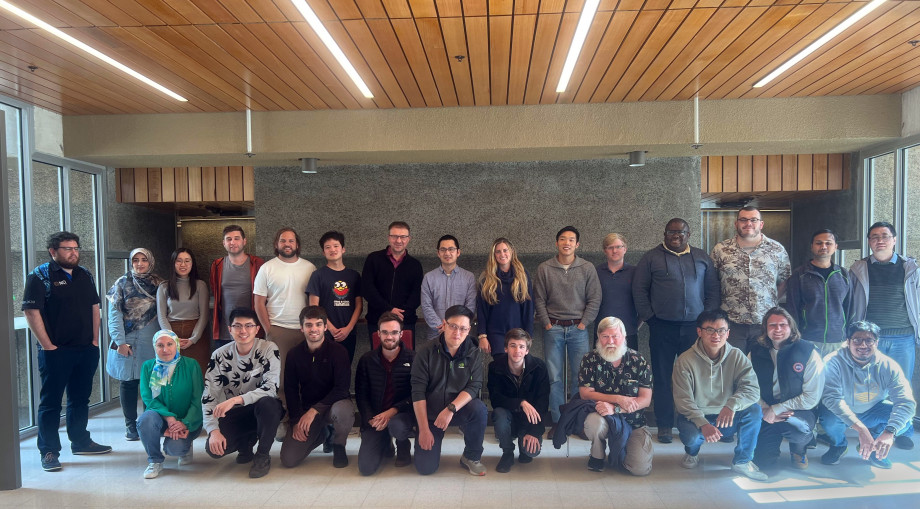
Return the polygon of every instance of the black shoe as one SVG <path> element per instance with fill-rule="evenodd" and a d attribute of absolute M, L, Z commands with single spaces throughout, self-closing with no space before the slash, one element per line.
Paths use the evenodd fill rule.
<path fill-rule="evenodd" d="M 672 443 L 673 439 L 672 434 L 670 430 L 659 430 L 657 437 L 658 442 L 662 444 L 668 444 Z"/>
<path fill-rule="evenodd" d="M 126 441 L 139 441 L 139 435 L 136 426 L 128 426 L 126 428 L 125 437 Z"/>
<path fill-rule="evenodd" d="M 332 442 L 334 429 L 332 425 L 327 425 L 324 429 L 323 453 L 328 453 L 333 451 L 333 446 Z"/>
<path fill-rule="evenodd" d="M 827 465 L 835 465 L 839 463 L 840 459 L 847 451 L 847 446 L 831 446 L 825 454 L 821 458 L 821 463 Z"/>
<path fill-rule="evenodd" d="M 51 452 L 46 452 L 41 458 L 41 463 L 43 470 L 50 472 L 62 470 L 62 466 L 59 460 L 59 455 L 55 453 Z"/>
<path fill-rule="evenodd" d="M 253 461 L 255 456 L 253 452 L 252 446 L 244 446 L 238 453 L 236 459 L 236 464 L 245 464 Z"/>
<path fill-rule="evenodd" d="M 249 476 L 251 478 L 260 478 L 265 476 L 270 471 L 271 459 L 269 454 L 259 454 L 255 454 L 252 459 L 253 463 L 250 469 Z"/>
<path fill-rule="evenodd" d="M 511 468 L 514 463 L 514 455 L 513 451 L 504 451 L 494 471 L 501 473 L 505 473 L 510 472 Z"/>
<path fill-rule="evenodd" d="M 914 448 L 914 443 L 910 437 L 904 436 L 897 436 L 894 440 L 894 444 L 897 448 L 905 450 L 910 450 Z"/>
<path fill-rule="evenodd" d="M 734 443 L 735 439 L 734 435 L 730 436 L 725 436 L 723 435 L 719 440 L 719 442 L 726 443 Z"/>
<path fill-rule="evenodd" d="M 72 445 L 72 453 L 75 455 L 93 455 L 106 454 L 112 452 L 112 446 L 101 445 L 91 440 L 82 446 Z"/>
<path fill-rule="evenodd" d="M 395 449 L 392 440 L 388 440 L 387 445 L 383 452 L 383 457 L 387 458 L 391 458 L 394 457 L 395 453 Z"/>
<path fill-rule="evenodd" d="M 593 456 L 589 456 L 587 468 L 592 471 L 597 472 L 602 472 L 605 468 L 605 460 L 603 459 L 594 458 Z"/>
<path fill-rule="evenodd" d="M 395 457 L 396 455 L 395 466 L 398 467 L 404 467 L 411 464 L 411 442 L 407 439 L 405 440 L 397 440 L 396 445 L 396 450 Z"/>
<path fill-rule="evenodd" d="M 344 468 L 348 466 L 348 459 L 344 445 L 332 444 L 333 460 L 333 466 L 336 468 Z"/>
<path fill-rule="evenodd" d="M 519 454 L 518 458 L 518 462 L 523 464 L 530 463 L 533 461 L 533 457 L 526 455 L 523 451 Z"/>

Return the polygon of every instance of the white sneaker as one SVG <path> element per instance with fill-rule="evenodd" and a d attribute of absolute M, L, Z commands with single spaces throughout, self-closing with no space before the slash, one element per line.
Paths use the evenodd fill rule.
<path fill-rule="evenodd" d="M 481 462 L 481 461 L 469 459 L 461 455 L 460 460 L 461 465 L 465 467 L 469 470 L 470 474 L 478 476 L 484 476 L 486 473 L 486 468 Z"/>
<path fill-rule="evenodd" d="M 144 472 L 144 479 L 152 479 L 157 478 L 160 474 L 162 470 L 162 463 L 149 463 L 147 467 Z"/>
<path fill-rule="evenodd" d="M 767 481 L 768 477 L 765 473 L 761 472 L 757 466 L 752 462 L 745 462 L 747 463 L 733 464 L 731 468 L 734 472 L 738 473 L 756 481 Z"/>
<path fill-rule="evenodd" d="M 188 451 L 185 455 L 178 457 L 178 466 L 180 467 L 187 466 L 193 463 L 193 446 L 190 446 Z"/>
<path fill-rule="evenodd" d="M 280 422 L 276 431 L 275 442 L 282 442 L 286 436 L 287 430 L 287 424 L 284 422 Z"/>
<path fill-rule="evenodd" d="M 692 469 L 696 468 L 699 464 L 699 459 L 698 455 L 694 456 L 686 453 L 681 463 L 681 467 L 688 469 Z"/>

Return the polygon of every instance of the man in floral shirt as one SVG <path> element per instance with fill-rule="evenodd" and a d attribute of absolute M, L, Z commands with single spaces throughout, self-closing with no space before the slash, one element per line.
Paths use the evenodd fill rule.
<path fill-rule="evenodd" d="M 779 298 L 784 293 L 785 281 L 791 276 L 791 265 L 785 249 L 780 243 L 761 234 L 763 223 L 761 212 L 756 207 L 746 206 L 739 211 L 735 224 L 737 236 L 718 243 L 711 252 L 712 262 L 719 272 L 722 299 L 721 307 L 729 317 L 730 334 L 728 341 L 731 345 L 742 350 L 745 354 L 750 351 L 750 347 L 762 333 L 761 320 L 768 310 L 777 305 Z"/>

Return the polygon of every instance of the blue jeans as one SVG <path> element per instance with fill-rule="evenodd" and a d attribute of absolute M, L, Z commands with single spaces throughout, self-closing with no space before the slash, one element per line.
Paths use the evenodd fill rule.
<path fill-rule="evenodd" d="M 794 415 L 783 422 L 768 423 L 762 422 L 754 454 L 754 461 L 760 467 L 767 467 L 776 462 L 780 454 L 780 447 L 784 438 L 788 439 L 790 452 L 804 457 L 806 450 L 806 446 L 814 437 L 815 424 L 817 417 L 815 411 L 807 410 L 795 410 Z"/>
<path fill-rule="evenodd" d="M 580 329 L 575 325 L 565 327 L 554 324 L 550 330 L 543 330 L 544 352 L 550 383 L 550 408 L 553 422 L 558 422 L 560 415 L 559 407 L 577 390 L 578 372 L 582 358 L 590 351 L 588 331 Z M 563 367 L 567 353 L 568 359 L 567 364 L 568 368 L 566 373 L 567 383 L 563 381 Z"/>
<path fill-rule="evenodd" d="M 520 453 L 530 457 L 535 457 L 539 455 L 540 449 L 533 453 L 527 451 L 523 444 L 523 439 L 526 434 L 527 423 L 526 416 L 523 412 L 513 412 L 501 407 L 493 409 L 492 417 L 495 435 L 503 452 L 514 452 L 514 440 L 517 439 Z M 542 435 L 535 438 L 537 438 L 542 446 Z"/>
<path fill-rule="evenodd" d="M 92 345 L 82 348 L 60 348 L 53 350 L 38 349 L 38 364 L 41 380 L 40 399 L 38 411 L 38 426 L 37 445 L 41 455 L 50 452 L 58 454 L 61 449 L 59 432 L 62 401 L 65 391 L 67 398 L 66 429 L 72 448 L 88 445 L 91 440 L 90 434 L 87 430 L 88 420 L 88 405 L 100 356 L 99 349 Z"/>
<path fill-rule="evenodd" d="M 168 456 L 184 456 L 189 452 L 195 439 L 200 433 L 200 428 L 196 430 L 190 430 L 186 438 L 176 440 L 162 436 L 168 426 L 165 418 L 155 411 L 147 409 L 137 420 L 137 429 L 142 444 L 148 456 L 148 463 L 163 463 L 165 459 L 164 454 L 161 450 L 160 440 L 163 439 L 163 449 Z"/>
<path fill-rule="evenodd" d="M 893 406 L 891 402 L 881 401 L 865 412 L 857 414 L 857 418 L 868 428 L 874 438 L 882 433 L 887 425 Z M 816 409 L 822 426 L 833 445 L 837 447 L 843 447 L 847 445 L 845 433 L 848 426 L 835 414 L 822 404 Z M 909 436 L 908 433 L 912 432 L 912 425 L 910 421 L 905 427 L 897 432 L 896 436 Z"/>
<path fill-rule="evenodd" d="M 878 350 L 893 359 L 901 368 L 904 372 L 905 380 L 908 385 L 912 386 L 912 377 L 914 372 L 916 351 L 915 340 L 914 335 L 909 335 L 887 336 L 880 336 L 878 344 Z M 910 425 L 903 435 L 909 437 L 913 436 L 913 427 Z"/>
<path fill-rule="evenodd" d="M 719 428 L 723 436 L 730 437 L 737 433 L 738 439 L 734 451 L 733 464 L 742 464 L 752 461 L 762 421 L 762 410 L 757 402 L 747 408 L 736 412 L 732 426 L 725 428 Z M 705 440 L 701 430 L 697 426 L 682 415 L 678 413 L 676 421 L 680 439 L 684 446 L 686 453 L 692 456 L 696 456 Z M 718 414 L 704 415 L 710 424 L 715 425 Z"/>
<path fill-rule="evenodd" d="M 450 425 L 458 425 L 463 433 L 465 447 L 462 455 L 471 460 L 480 461 L 483 450 L 483 441 L 488 415 L 486 405 L 479 399 L 473 399 L 457 411 L 451 421 Z M 420 447 L 417 438 L 415 448 L 415 463 L 417 471 L 422 475 L 429 475 L 435 473 L 439 467 L 442 443 L 445 431 L 435 426 L 433 421 L 429 421 L 429 428 L 434 438 L 434 444 L 430 450 L 425 450 Z"/>

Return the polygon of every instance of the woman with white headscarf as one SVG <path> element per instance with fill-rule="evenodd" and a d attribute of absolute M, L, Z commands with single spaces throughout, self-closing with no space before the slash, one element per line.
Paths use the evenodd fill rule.
<path fill-rule="evenodd" d="M 193 456 L 192 442 L 200 433 L 203 421 L 201 399 L 203 388 L 203 377 L 197 362 L 192 358 L 180 356 L 180 338 L 171 330 L 160 330 L 153 337 L 153 344 L 156 354 L 154 359 L 146 361 L 142 366 L 140 392 L 147 409 L 137 421 L 139 435 L 148 457 L 148 464 L 143 477 L 150 480 L 159 476 L 166 455 L 177 456 L 180 467 L 191 463 Z"/>
<path fill-rule="evenodd" d="M 144 362 L 154 357 L 154 351 L 149 339 L 158 328 L 156 302 L 157 288 L 162 279 L 153 273 L 155 262 L 153 255 L 148 249 L 136 248 L 130 254 L 131 270 L 116 281 L 106 295 L 108 303 L 108 329 L 111 342 L 107 355 L 106 372 L 113 378 L 120 381 L 120 400 L 125 419 L 126 431 L 126 440 L 135 441 L 139 438 L 136 429 L 138 389 L 141 367 Z"/>

